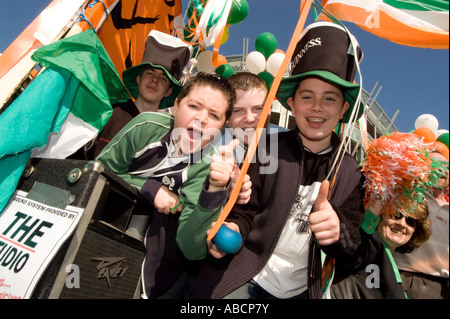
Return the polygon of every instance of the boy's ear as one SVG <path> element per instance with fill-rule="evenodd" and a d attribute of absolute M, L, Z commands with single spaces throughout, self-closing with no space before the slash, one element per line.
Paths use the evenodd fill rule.
<path fill-rule="evenodd" d="M 293 97 L 289 97 L 287 100 L 287 103 L 290 108 L 290 110 L 292 114 L 293 115 L 295 116 L 294 112 L 293 103 Z"/>
<path fill-rule="evenodd" d="M 341 114 L 340 119 L 343 119 L 345 113 L 350 107 L 350 103 L 348 101 L 344 101 L 344 102 Z"/>
<path fill-rule="evenodd" d="M 178 109 L 179 104 L 178 102 L 178 98 L 176 98 L 173 106 L 173 113 L 175 113 Z"/>
<path fill-rule="evenodd" d="M 167 97 L 171 95 L 172 93 L 172 89 L 170 86 L 166 93 L 164 97 Z"/>

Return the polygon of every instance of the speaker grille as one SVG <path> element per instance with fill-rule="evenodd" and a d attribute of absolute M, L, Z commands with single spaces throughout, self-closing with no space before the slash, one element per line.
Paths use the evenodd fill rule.
<path fill-rule="evenodd" d="M 100 233 L 89 227 L 87 230 L 80 247 L 74 260 L 74 264 L 79 267 L 80 283 L 80 288 L 68 288 L 66 284 L 61 293 L 60 298 L 68 298 L 75 299 L 79 298 L 100 299 L 131 299 L 136 297 L 136 291 L 139 284 L 142 263 L 144 256 L 144 248 L 134 247 L 125 241 L 115 238 L 120 235 L 111 236 L 106 234 Z"/>

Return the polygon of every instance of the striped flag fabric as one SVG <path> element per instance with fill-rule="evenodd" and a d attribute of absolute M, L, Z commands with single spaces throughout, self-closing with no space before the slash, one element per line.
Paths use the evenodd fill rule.
<path fill-rule="evenodd" d="M 354 23 L 363 29 L 377 36 L 402 45 L 406 45 L 414 47 L 437 49 L 449 49 L 449 0 L 350 0 L 322 0 L 322 6 L 337 19 Z M 319 19 L 327 20 L 326 15 L 322 13 Z"/>
<path fill-rule="evenodd" d="M 56 70 L 65 70 L 69 71 L 75 84 L 79 88 L 70 103 L 70 112 L 66 114 L 60 114 L 60 118 L 56 119 L 55 123 L 45 147 L 34 150 L 32 157 L 59 158 L 65 158 L 76 151 L 87 142 L 96 136 L 105 125 L 112 113 L 112 104 L 124 101 L 130 98 L 111 60 L 102 43 L 93 30 L 87 31 L 68 37 L 39 49 L 33 54 L 32 58 L 43 66 Z"/>
<path fill-rule="evenodd" d="M 17 186 L 21 175 L 30 157 L 65 158 L 94 137 L 104 127 L 112 112 L 112 103 L 126 101 L 129 96 L 117 72 L 101 42 L 93 30 L 89 30 L 45 46 L 35 52 L 32 58 L 46 67 L 29 85 L 22 93 L 0 116 L 0 212 L 4 207 Z"/>

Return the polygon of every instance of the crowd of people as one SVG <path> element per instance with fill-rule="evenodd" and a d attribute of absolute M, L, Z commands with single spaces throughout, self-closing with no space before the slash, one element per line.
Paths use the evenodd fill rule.
<path fill-rule="evenodd" d="M 276 95 L 281 105 L 292 112 L 297 126 L 291 131 L 269 124 L 269 117 L 261 128 L 267 133 L 247 172 L 240 172 L 242 162 L 259 122 L 268 93 L 266 82 L 251 72 L 239 72 L 227 79 L 214 74 L 199 73 L 186 80 L 185 67 L 192 53 L 192 48 L 176 38 L 151 31 L 142 63 L 125 71 L 122 79 L 134 98 L 113 108 L 113 115 L 100 135 L 71 157 L 99 161 L 139 190 L 145 204 L 141 211 L 147 218 L 135 220 L 133 227 L 145 243 L 146 254 L 142 269 L 142 298 L 233 298 L 240 299 L 395 298 L 448 298 L 449 283 L 448 186 L 448 159 L 427 146 L 417 151 L 431 151 L 423 159 L 439 170 L 439 182 L 431 183 L 424 191 L 425 200 L 416 202 L 393 213 L 381 196 L 368 204 L 366 176 L 357 160 L 341 147 L 341 140 L 334 130 L 338 124 L 358 117 L 363 107 L 358 98 L 361 89 L 354 79 L 362 53 L 355 38 L 340 26 L 327 22 L 316 22 L 306 28 L 292 56 L 289 77 L 282 79 Z M 222 252 L 207 236 L 228 199 L 239 174 L 245 174 L 239 198 L 223 224 L 242 235 L 242 247 L 234 254 Z M 263 169 L 276 162 L 276 170 L 269 173 Z M 320 45 L 310 46 L 310 40 L 318 38 Z M 168 44 L 173 55 L 163 53 Z"/>

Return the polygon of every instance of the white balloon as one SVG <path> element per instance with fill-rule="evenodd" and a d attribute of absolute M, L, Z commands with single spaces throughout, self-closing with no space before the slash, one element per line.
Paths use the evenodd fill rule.
<path fill-rule="evenodd" d="M 449 130 L 441 129 L 437 130 L 435 133 L 437 139 L 440 135 L 441 135 L 445 133 L 449 133 Z"/>
<path fill-rule="evenodd" d="M 434 116 L 430 114 L 422 114 L 416 119 L 415 124 L 415 129 L 417 129 L 421 127 L 425 127 L 430 129 L 434 132 L 436 132 L 438 129 L 439 124 L 437 118 Z"/>
<path fill-rule="evenodd" d="M 204 51 L 200 53 L 199 54 L 197 58 L 197 70 L 200 72 L 210 73 L 214 73 L 214 72 L 216 68 L 212 63 L 213 52 L 211 51 Z"/>
<path fill-rule="evenodd" d="M 274 52 L 267 60 L 267 71 L 273 75 L 275 77 L 279 69 L 280 68 L 285 56 L 285 54 L 281 52 Z"/>
<path fill-rule="evenodd" d="M 257 74 L 265 70 L 266 62 L 266 60 L 264 56 L 261 52 L 257 51 L 253 51 L 248 54 L 246 58 L 246 66 L 248 70 L 252 73 Z"/>

